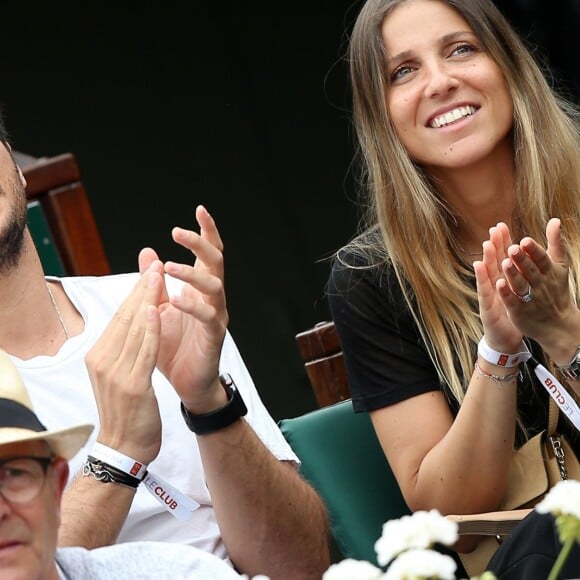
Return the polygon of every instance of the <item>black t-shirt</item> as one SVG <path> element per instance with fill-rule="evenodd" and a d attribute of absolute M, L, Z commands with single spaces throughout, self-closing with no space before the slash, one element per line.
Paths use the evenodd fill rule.
<path fill-rule="evenodd" d="M 357 412 L 374 410 L 420 394 L 440 389 L 437 373 L 429 357 L 417 328 L 405 303 L 400 286 L 391 267 L 368 267 L 361 256 L 342 253 L 341 258 L 347 261 L 347 265 L 337 262 L 333 265 L 328 286 L 328 296 L 329 304 L 344 354 L 354 408 Z"/>
<path fill-rule="evenodd" d="M 399 402 L 420 394 L 441 389 L 447 397 L 453 416 L 458 412 L 459 404 L 440 381 L 435 367 L 429 356 L 423 340 L 406 302 L 392 266 L 387 262 L 369 267 L 367 259 L 358 253 L 343 251 L 334 263 L 329 277 L 327 290 L 329 305 L 343 351 L 354 410 L 358 412 L 368 412 Z M 518 410 L 530 437 L 547 428 L 548 395 L 533 373 L 524 368 L 523 380 L 518 382 Z M 561 417 L 561 429 L 572 440 L 576 438 L 576 429 Z M 536 344 L 531 343 L 531 350 L 537 358 L 542 356 Z M 526 439 L 519 433 L 516 438 L 518 447 Z M 578 454 L 580 447 L 577 440 L 571 441 Z M 473 345 L 475 362 L 477 345 Z"/>

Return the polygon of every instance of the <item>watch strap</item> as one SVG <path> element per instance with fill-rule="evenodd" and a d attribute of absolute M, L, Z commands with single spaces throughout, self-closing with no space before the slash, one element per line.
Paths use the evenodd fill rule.
<path fill-rule="evenodd" d="M 578 346 L 575 354 L 572 360 L 568 364 L 564 365 L 556 365 L 556 367 L 563 377 L 569 380 L 576 380 L 580 379 L 580 346 Z"/>
<path fill-rule="evenodd" d="M 243 416 L 247 414 L 247 408 L 233 380 L 229 374 L 225 373 L 220 376 L 220 381 L 228 396 L 228 402 L 225 406 L 210 412 L 202 414 L 192 414 L 186 408 L 181 401 L 181 412 L 185 422 L 189 429 L 198 435 L 202 435 L 212 433 L 220 430 L 232 424 Z"/>

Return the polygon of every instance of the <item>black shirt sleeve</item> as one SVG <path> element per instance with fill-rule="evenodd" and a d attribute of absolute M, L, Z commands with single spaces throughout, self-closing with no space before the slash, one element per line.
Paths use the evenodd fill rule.
<path fill-rule="evenodd" d="M 339 260 L 335 260 L 329 277 L 327 290 L 330 309 L 343 350 L 354 409 L 358 412 L 370 411 L 399 402 L 420 394 L 441 389 L 438 376 L 404 298 L 401 288 L 392 268 L 388 264 L 369 267 L 364 258 L 353 253 L 342 251 Z"/>

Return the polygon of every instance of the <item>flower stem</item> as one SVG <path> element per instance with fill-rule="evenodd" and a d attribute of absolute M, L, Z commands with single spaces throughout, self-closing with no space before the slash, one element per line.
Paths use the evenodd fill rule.
<path fill-rule="evenodd" d="M 561 571 L 566 560 L 567 559 L 576 539 L 575 537 L 570 537 L 572 538 L 567 539 L 561 550 L 547 580 L 558 580 Z"/>

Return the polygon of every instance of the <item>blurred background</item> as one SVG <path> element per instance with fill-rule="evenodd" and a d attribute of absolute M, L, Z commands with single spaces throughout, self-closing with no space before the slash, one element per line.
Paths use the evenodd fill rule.
<path fill-rule="evenodd" d="M 232 333 L 263 398 L 275 419 L 297 415 L 316 406 L 293 336 L 329 316 L 324 292 L 331 254 L 352 236 L 358 220 L 355 174 L 352 169 L 353 139 L 349 115 L 350 101 L 344 57 L 347 36 L 362 2 L 349 0 L 319 0 L 281 5 L 252 0 L 244 2 L 199 2 L 185 7 L 176 3 L 35 3 L 33 8 L 15 3 L 3 7 L 3 81 L 0 91 L 0 103 L 15 149 L 37 157 L 75 153 L 113 271 L 135 271 L 137 252 L 144 246 L 153 246 L 163 259 L 190 260 L 169 238 L 172 226 L 194 227 L 194 206 L 203 202 L 216 219 L 225 244 L 226 285 Z M 576 102 L 580 93 L 579 47 L 580 0 L 496 0 L 501 9 L 550 68 L 554 83 Z"/>

